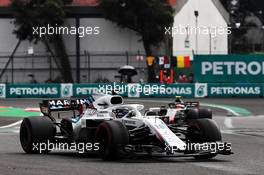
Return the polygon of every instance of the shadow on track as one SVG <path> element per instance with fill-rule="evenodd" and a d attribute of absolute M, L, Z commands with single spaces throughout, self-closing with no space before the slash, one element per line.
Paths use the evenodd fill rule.
<path fill-rule="evenodd" d="M 100 158 L 96 153 L 83 153 L 81 154 L 77 152 L 53 152 L 46 154 L 35 154 L 15 153 L 9 153 L 10 155 L 22 157 L 26 159 L 29 158 L 46 158 L 51 160 L 57 159 L 72 160 L 76 161 L 78 160 L 82 162 L 85 161 L 99 163 L 97 162 L 112 163 L 195 163 L 199 162 L 218 163 L 227 163 L 232 161 L 217 159 L 217 158 L 205 160 L 197 160 L 191 157 L 185 158 L 187 157 L 167 157 L 163 156 L 139 155 L 127 158 L 124 158 L 120 160 L 116 161 L 105 161 Z"/>

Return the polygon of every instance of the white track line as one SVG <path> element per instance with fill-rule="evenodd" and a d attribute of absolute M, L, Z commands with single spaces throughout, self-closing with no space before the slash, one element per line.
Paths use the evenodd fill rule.
<path fill-rule="evenodd" d="M 219 105 L 208 104 L 204 104 L 202 103 L 201 105 L 209 107 L 222 109 L 227 111 L 231 113 L 231 114 L 235 116 L 239 116 L 240 115 L 233 110 L 227 107 L 226 107 Z"/>
<path fill-rule="evenodd" d="M 228 128 L 233 128 L 232 119 L 233 118 L 225 117 L 224 121 L 224 125 Z"/>
<path fill-rule="evenodd" d="M 225 110 L 229 112 L 233 115 L 235 116 L 239 116 L 240 115 L 231 109 L 230 108 L 219 105 L 207 104 L 201 103 L 202 106 L 210 107 L 215 108 L 221 109 Z M 148 100 L 134 99 L 136 100 L 132 99 L 125 99 L 128 101 L 144 102 L 148 102 L 163 103 L 169 103 L 172 101 L 162 100 Z"/>
<path fill-rule="evenodd" d="M 0 129 L 10 128 L 16 126 L 16 125 L 20 125 L 22 122 L 22 120 L 21 120 L 19 121 L 18 121 L 14 123 L 8 125 L 2 126 L 1 125 Z"/>

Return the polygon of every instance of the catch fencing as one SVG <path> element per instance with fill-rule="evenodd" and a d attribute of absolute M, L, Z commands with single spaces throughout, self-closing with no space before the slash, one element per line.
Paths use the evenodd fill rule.
<path fill-rule="evenodd" d="M 141 54 L 139 51 L 134 53 L 130 52 L 93 52 L 83 51 L 80 55 L 80 83 L 90 83 L 115 82 L 119 81 L 118 69 L 125 65 L 130 65 L 135 67 L 138 73 L 138 76 L 133 77 L 133 81 L 138 82 L 140 79 L 145 80 L 147 79 L 146 71 L 146 65 L 145 60 L 137 59 L 137 56 Z M 59 83 L 63 81 L 60 75 L 59 70 L 53 58 L 50 54 L 46 53 L 36 53 L 33 55 L 29 55 L 26 53 L 18 52 L 10 62 L 5 70 L 5 67 L 9 60 L 10 54 L 6 53 L 0 53 L 0 69 L 3 73 L 1 78 L 0 76 L 0 82 L 5 83 L 29 83 L 34 82 L 41 83 L 52 82 Z M 69 58 L 71 66 L 71 70 L 74 81 L 76 82 L 76 73 L 77 69 L 76 64 L 76 55 L 70 53 Z"/>

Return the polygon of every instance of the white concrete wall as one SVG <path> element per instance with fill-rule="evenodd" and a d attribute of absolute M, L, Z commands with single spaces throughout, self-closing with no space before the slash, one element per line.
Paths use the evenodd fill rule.
<path fill-rule="evenodd" d="M 100 35 L 87 35 L 81 39 L 81 50 L 87 50 L 93 52 L 120 52 L 129 51 L 131 52 L 144 51 L 142 42 L 137 42 L 141 39 L 137 36 L 135 32 L 127 29 L 123 29 L 111 22 L 101 18 L 82 18 L 80 21 L 80 26 L 83 27 L 91 26 L 92 27 L 100 27 Z M 0 54 L 8 53 L 12 52 L 12 51 L 18 41 L 13 33 L 14 27 L 12 23 L 12 19 L 0 19 Z M 18 52 L 27 52 L 28 46 L 34 46 L 35 52 L 45 52 L 45 49 L 42 44 L 37 45 L 37 46 L 30 42 L 24 41 L 20 47 L 19 46 Z M 75 52 L 75 35 L 64 35 L 64 37 L 68 52 Z M 66 19 L 65 25 L 69 27 L 75 26 L 75 19 Z"/>
<path fill-rule="evenodd" d="M 122 29 L 110 22 L 100 18 L 82 18 L 80 21 L 80 26 L 85 27 L 89 26 L 94 27 L 99 27 L 100 35 L 89 35 L 80 39 L 81 51 L 86 50 L 93 53 L 108 53 L 121 52 L 125 53 L 125 51 L 138 53 L 136 52 L 144 53 L 143 43 L 139 41 L 139 36 L 137 36 L 135 32 L 127 29 Z M 12 19 L 0 19 L 0 55 L 4 55 L 6 56 L 10 55 L 18 41 L 13 33 L 14 25 L 11 23 Z M 115 81 L 114 77 L 117 73 L 117 71 L 113 69 L 123 66 L 125 63 L 125 57 L 118 62 L 112 61 L 117 58 L 110 59 L 112 57 L 96 57 L 96 62 L 90 66 L 108 68 L 111 70 L 105 71 L 95 71 L 92 77 L 92 81 L 97 79 L 99 77 L 107 78 L 111 81 Z M 30 71 L 32 64 L 32 59 L 30 55 L 26 58 L 15 59 L 15 82 L 28 82 L 29 78 L 26 76 L 33 71 Z M 33 72 L 35 75 L 38 82 L 44 82 L 48 77 L 48 71 L 49 65 L 46 58 L 39 58 L 36 59 L 33 67 L 38 70 Z M 29 46 L 34 46 L 34 53 L 45 53 L 46 50 L 42 43 L 36 45 L 27 41 L 23 41 L 19 48 L 18 47 L 17 55 L 26 55 Z M 64 35 L 67 51 L 71 54 L 75 54 L 76 49 L 75 36 L 73 35 Z M 75 25 L 75 19 L 66 19 L 65 25 L 70 27 Z M 3 82 L 11 80 L 10 70 L 9 69 L 1 81 Z M 2 69 L 9 58 L 0 58 L 0 69 Z M 74 57 L 70 57 L 73 69 L 76 64 L 75 62 L 76 58 Z M 135 77 L 136 82 L 140 78 L 146 78 L 144 77 Z M 54 76 L 58 76 L 58 73 L 54 71 Z M 137 66 L 136 60 L 133 64 Z M 82 74 L 86 74 L 85 69 Z M 134 58 L 130 58 L 130 60 L 135 60 Z M 81 61 L 85 61 L 83 57 Z M 73 77 L 74 76 L 75 72 L 73 72 Z"/>
<path fill-rule="evenodd" d="M 100 33 L 101 34 L 97 35 L 88 36 L 86 40 L 86 38 L 81 39 L 82 50 L 95 51 L 102 52 L 121 51 L 119 52 L 127 51 L 131 52 L 144 51 L 143 45 L 141 42 L 137 42 L 141 39 L 133 31 L 126 29 L 122 29 L 117 26 L 109 21 L 107 21 L 104 19 L 82 19 L 81 21 L 81 25 L 86 26 L 99 26 L 100 28 Z"/>
<path fill-rule="evenodd" d="M 14 24 L 11 22 L 14 20 L 10 19 L 0 19 L 0 55 L 4 55 L 9 54 L 13 51 L 18 41 L 16 37 L 13 33 L 14 28 Z M 20 52 L 27 52 L 28 47 L 32 45 L 34 45 L 25 40 L 20 46 L 17 51 Z M 41 52 L 45 51 L 45 50 L 42 44 L 39 44 L 35 49 L 36 52 Z"/>
<path fill-rule="evenodd" d="M 185 27 L 189 26 L 190 27 L 196 27 L 194 11 L 196 10 L 199 12 L 198 23 L 198 27 L 206 27 L 215 26 L 225 28 L 227 28 L 227 23 L 219 12 L 217 8 L 216 8 L 211 0 L 188 0 L 188 1 L 179 12 L 179 13 L 175 15 L 174 22 L 174 27 L 180 25 Z M 195 32 L 189 36 L 190 48 L 185 48 L 185 44 L 186 34 L 178 34 L 174 35 L 173 40 L 173 55 L 186 54 L 192 54 L 192 50 L 196 51 L 196 37 Z M 212 54 L 228 54 L 228 38 L 227 34 L 221 35 L 219 34 L 215 37 L 211 37 L 211 48 Z M 209 54 L 210 43 L 210 39 L 209 34 L 198 34 L 198 54 Z"/>

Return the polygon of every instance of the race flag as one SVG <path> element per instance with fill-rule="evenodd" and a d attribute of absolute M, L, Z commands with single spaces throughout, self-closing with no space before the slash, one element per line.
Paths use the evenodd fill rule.
<path fill-rule="evenodd" d="M 159 65 L 164 65 L 164 57 L 159 57 Z"/>
<path fill-rule="evenodd" d="M 171 68 L 170 59 L 168 56 L 164 56 L 164 68 L 166 69 L 170 69 Z"/>
<path fill-rule="evenodd" d="M 190 56 L 185 56 L 184 59 L 184 67 L 186 68 L 190 68 L 191 67 L 190 62 Z"/>
<path fill-rule="evenodd" d="M 170 62 L 169 57 L 168 56 L 164 56 L 164 64 L 169 64 Z"/>
<path fill-rule="evenodd" d="M 177 56 L 177 68 L 184 68 L 184 56 Z"/>
<path fill-rule="evenodd" d="M 190 68 L 190 57 L 188 56 L 177 56 L 177 68 Z"/>
<path fill-rule="evenodd" d="M 155 58 L 152 56 L 148 56 L 146 62 L 147 60 L 147 64 L 148 66 L 152 66 L 154 63 Z"/>

